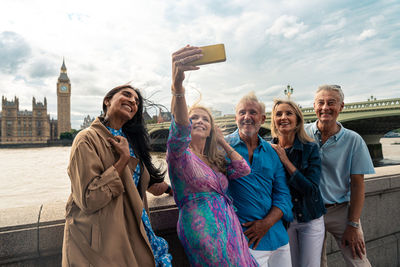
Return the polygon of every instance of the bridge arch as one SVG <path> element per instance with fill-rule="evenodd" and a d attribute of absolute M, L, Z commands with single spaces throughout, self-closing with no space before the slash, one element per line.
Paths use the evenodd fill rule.
<path fill-rule="evenodd" d="M 367 135 L 377 135 L 382 136 L 386 133 L 392 130 L 400 128 L 400 116 L 399 112 L 394 110 L 391 112 L 380 110 L 351 114 L 344 116 L 339 120 L 346 128 L 353 129 L 362 136 Z"/>
<path fill-rule="evenodd" d="M 378 160 L 382 158 L 382 150 L 380 142 L 380 138 L 386 133 L 392 130 L 400 128 L 400 98 L 391 98 L 393 99 L 374 100 L 370 100 L 362 102 L 356 102 L 345 104 L 343 111 L 340 114 L 338 120 L 347 128 L 355 131 L 363 137 L 368 146 L 372 158 Z M 166 143 L 168 135 L 169 122 L 157 124 L 149 124 L 148 127 L 153 142 L 157 136 Z M 216 123 L 226 130 L 228 134 L 236 130 L 235 115 L 226 115 L 222 117 L 215 118 Z M 302 108 L 303 115 L 306 123 L 314 122 L 317 119 L 313 107 Z M 266 113 L 267 119 L 260 130 L 260 135 L 265 139 L 270 139 L 270 113 Z M 155 145 L 159 147 L 160 139 Z M 159 133 L 153 133 L 156 131 L 162 131 Z M 165 151 L 165 147 L 162 149 Z"/>
<path fill-rule="evenodd" d="M 271 132 L 269 128 L 270 127 L 262 126 L 261 127 L 259 131 L 259 134 L 262 138 L 266 140 L 270 140 L 271 138 Z"/>
<path fill-rule="evenodd" d="M 161 129 L 154 129 L 150 131 L 149 132 L 151 147 L 153 151 L 161 151 L 165 152 L 166 150 L 166 145 L 169 134 L 169 128 L 165 128 Z"/>

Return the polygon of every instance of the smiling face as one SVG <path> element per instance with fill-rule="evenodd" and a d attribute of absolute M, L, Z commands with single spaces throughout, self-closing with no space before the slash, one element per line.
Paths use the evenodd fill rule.
<path fill-rule="evenodd" d="M 118 120 L 123 122 L 122 124 L 132 119 L 135 115 L 138 109 L 139 99 L 137 93 L 133 89 L 129 88 L 123 88 L 116 93 L 109 99 L 106 98 L 104 101 L 106 108 L 106 116 L 111 120 Z"/>
<path fill-rule="evenodd" d="M 321 123 L 335 123 L 338 117 L 344 106 L 344 104 L 340 97 L 339 93 L 335 91 L 329 90 L 320 90 L 315 96 L 314 105 L 314 109 L 316 113 L 317 117 Z"/>
<path fill-rule="evenodd" d="M 298 122 L 296 114 L 294 109 L 289 105 L 285 103 L 283 103 L 276 106 L 274 112 L 273 116 L 274 116 L 273 120 L 274 126 L 280 135 L 286 135 L 296 131 L 297 126 Z"/>
<path fill-rule="evenodd" d="M 191 133 L 192 139 L 194 138 L 198 138 L 205 139 L 210 136 L 211 131 L 212 129 L 212 125 L 210 115 L 204 110 L 200 108 L 196 108 L 192 110 L 191 110 L 189 114 L 189 118 L 191 119 L 192 123 L 192 128 Z"/>
<path fill-rule="evenodd" d="M 261 126 L 264 122 L 266 118 L 265 114 L 262 114 L 260 104 L 254 101 L 244 101 L 239 103 L 236 109 L 236 113 L 235 117 L 236 123 L 239 129 L 239 134 L 248 137 L 252 137 L 257 134 Z"/>

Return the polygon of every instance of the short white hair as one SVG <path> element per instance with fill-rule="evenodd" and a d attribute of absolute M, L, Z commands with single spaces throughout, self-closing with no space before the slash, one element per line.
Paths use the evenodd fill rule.
<path fill-rule="evenodd" d="M 265 114 L 265 105 L 263 102 L 259 101 L 257 97 L 254 92 L 253 90 L 246 95 L 242 97 L 236 106 L 235 110 L 237 113 L 238 109 L 238 106 L 242 103 L 250 102 L 254 102 L 258 104 L 261 114 Z"/>
<path fill-rule="evenodd" d="M 343 92 L 341 88 L 341 86 L 337 85 L 328 85 L 327 84 L 319 86 L 315 94 L 317 94 L 321 91 L 333 91 L 338 93 L 340 97 L 340 101 L 343 102 L 344 102 L 344 96 Z"/>

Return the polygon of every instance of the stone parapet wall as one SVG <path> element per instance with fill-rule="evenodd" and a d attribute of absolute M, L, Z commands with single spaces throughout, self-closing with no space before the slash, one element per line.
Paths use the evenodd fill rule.
<path fill-rule="evenodd" d="M 388 166 L 384 167 L 375 168 L 376 174 L 366 176 L 365 185 L 365 194 L 366 196 L 361 221 L 366 242 L 367 254 L 369 259 L 374 267 L 380 266 L 385 267 L 389 266 L 393 267 L 400 266 L 400 186 L 400 166 Z M 329 266 L 341 267 L 346 265 L 345 264 L 335 240 L 329 235 L 327 247 Z"/>
<path fill-rule="evenodd" d="M 37 206 L 0 210 L 0 266 L 60 266 L 64 221 L 64 202 L 57 202 Z M 400 165 L 376 168 L 377 174 L 367 176 L 365 184 L 366 188 L 366 198 L 362 218 L 362 223 L 365 236 L 368 256 L 373 266 L 400 266 Z M 176 223 L 178 216 L 178 212 L 172 197 L 153 198 L 149 204 L 151 212 L 151 220 L 156 233 L 167 239 L 174 259 L 173 262 L 174 266 L 189 266 L 185 255 L 176 234 Z M 328 237 L 328 256 L 329 266 L 345 266 L 335 241 Z"/>

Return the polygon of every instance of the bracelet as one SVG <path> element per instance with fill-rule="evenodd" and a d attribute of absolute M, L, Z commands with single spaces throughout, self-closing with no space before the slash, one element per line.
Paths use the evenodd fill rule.
<path fill-rule="evenodd" d="M 185 96 L 185 94 L 183 93 L 175 93 L 175 92 L 171 90 L 171 94 L 174 96 L 179 98 L 180 96 L 181 98 Z"/>
<path fill-rule="evenodd" d="M 227 156 L 230 157 L 230 156 L 235 150 L 232 148 L 228 153 L 227 151 Z"/>

